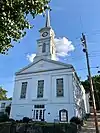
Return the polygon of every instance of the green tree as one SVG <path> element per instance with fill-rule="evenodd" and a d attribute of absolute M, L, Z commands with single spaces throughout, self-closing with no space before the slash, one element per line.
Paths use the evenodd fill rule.
<path fill-rule="evenodd" d="M 51 1 L 49 0 L 0 0 L 0 53 L 2 54 L 6 54 L 9 49 L 9 48 L 13 47 L 13 42 L 16 41 L 20 40 L 26 33 L 26 29 L 28 29 L 32 27 L 28 19 L 28 15 L 30 15 L 34 18 L 33 19 L 39 14 L 43 13 L 48 7 L 47 4 Z"/>
<path fill-rule="evenodd" d="M 12 97 L 11 97 L 9 98 L 8 99 L 8 100 L 12 100 Z"/>
<path fill-rule="evenodd" d="M 95 97 L 97 109 L 100 109 L 100 75 L 95 75 L 97 76 L 92 77 L 94 90 Z M 82 80 L 82 84 L 84 87 L 86 92 L 90 92 L 91 95 L 90 86 L 88 78 L 87 80 L 83 81 Z"/>
<path fill-rule="evenodd" d="M 87 80 L 81 82 L 85 89 L 86 94 L 88 92 L 90 92 L 90 86 L 88 78 Z"/>
<path fill-rule="evenodd" d="M 0 88 L 0 100 L 7 100 L 7 96 L 6 93 L 7 95 L 7 91 L 1 87 Z"/>

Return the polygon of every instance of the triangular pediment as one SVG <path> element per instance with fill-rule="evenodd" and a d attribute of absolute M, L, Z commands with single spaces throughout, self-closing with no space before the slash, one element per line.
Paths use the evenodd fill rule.
<path fill-rule="evenodd" d="M 54 70 L 55 68 L 55 70 L 58 69 L 64 69 L 65 67 L 65 69 L 69 68 L 67 69 L 72 68 L 72 65 L 67 64 L 59 62 L 60 61 L 55 61 L 48 59 L 40 59 L 36 61 L 35 61 L 24 68 L 20 70 L 20 71 L 16 73 L 16 75 L 20 74 L 37 72 Z"/>

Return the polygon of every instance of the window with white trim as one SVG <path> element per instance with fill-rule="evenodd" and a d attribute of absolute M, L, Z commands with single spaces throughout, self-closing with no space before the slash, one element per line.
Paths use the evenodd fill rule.
<path fill-rule="evenodd" d="M 25 99 L 26 97 L 27 86 L 27 82 L 22 82 L 21 91 L 20 97 L 21 99 Z"/>
<path fill-rule="evenodd" d="M 37 96 L 37 98 L 42 98 L 43 97 L 44 85 L 44 80 L 39 80 L 38 83 Z"/>
<path fill-rule="evenodd" d="M 68 111 L 64 109 L 63 109 L 59 111 L 59 120 L 62 122 L 67 122 L 68 120 Z"/>
<path fill-rule="evenodd" d="M 56 79 L 56 93 L 57 97 L 61 97 L 64 96 L 63 81 L 63 78 L 58 78 L 60 79 Z"/>

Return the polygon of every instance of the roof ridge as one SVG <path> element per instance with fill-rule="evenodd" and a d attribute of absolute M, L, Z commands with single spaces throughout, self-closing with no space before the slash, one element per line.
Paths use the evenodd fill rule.
<path fill-rule="evenodd" d="M 74 68 L 71 64 L 67 64 L 62 62 L 49 59 L 41 57 L 41 58 L 38 59 L 33 61 L 33 62 L 26 66 L 21 69 L 17 72 L 15 74 L 21 73 L 23 71 L 27 69 L 33 65 L 37 63 L 42 60 L 54 63 L 56 64 L 65 66 L 67 69 L 69 67 Z"/>

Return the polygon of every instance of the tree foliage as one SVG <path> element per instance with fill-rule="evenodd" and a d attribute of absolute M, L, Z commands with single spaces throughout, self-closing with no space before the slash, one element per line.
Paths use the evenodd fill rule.
<path fill-rule="evenodd" d="M 48 7 L 47 4 L 48 4 L 50 0 L 0 0 L 0 52 L 1 54 L 5 54 L 9 49 L 9 48 L 13 47 L 13 46 L 12 42 L 17 41 L 23 37 L 26 33 L 26 29 L 28 29 L 32 27 L 29 22 L 28 17 L 29 13 L 33 18 L 33 19 L 39 14 L 43 13 Z"/>
<path fill-rule="evenodd" d="M 0 88 L 0 100 L 7 100 L 7 94 L 6 96 L 7 91 L 1 87 Z"/>
<path fill-rule="evenodd" d="M 86 93 L 89 92 L 90 92 L 90 87 L 89 80 L 86 80 L 81 82 L 85 89 Z"/>
<path fill-rule="evenodd" d="M 12 97 L 8 98 L 7 96 L 7 92 L 9 91 L 7 91 L 1 87 L 0 88 L 0 100 L 12 100 Z"/>
<path fill-rule="evenodd" d="M 97 76 L 92 77 L 94 89 L 99 92 L 100 92 L 100 75 L 95 75 Z M 88 79 L 86 80 L 81 82 L 84 87 L 87 93 L 88 90 L 89 92 L 90 90 L 90 84 Z"/>
<path fill-rule="evenodd" d="M 12 100 L 12 97 L 11 97 L 9 98 L 8 99 L 8 100 Z"/>
<path fill-rule="evenodd" d="M 94 90 L 95 97 L 96 103 L 97 108 L 100 109 L 100 75 L 95 75 L 97 76 L 92 77 Z M 90 90 L 90 86 L 88 78 L 87 80 L 83 81 L 82 82 L 83 87 L 84 86 L 86 92 L 92 92 Z"/>

